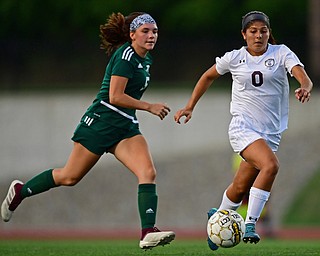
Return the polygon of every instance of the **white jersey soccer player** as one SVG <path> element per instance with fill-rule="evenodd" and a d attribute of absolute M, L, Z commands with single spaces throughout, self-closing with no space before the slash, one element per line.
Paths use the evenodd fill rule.
<path fill-rule="evenodd" d="M 289 104 L 288 100 L 289 90 L 289 85 L 287 73 L 291 74 L 292 67 L 299 65 L 303 67 L 303 65 L 295 54 L 285 45 L 274 45 L 268 44 L 268 49 L 262 56 L 252 56 L 243 46 L 241 49 L 228 52 L 221 58 L 216 57 L 216 66 L 217 72 L 221 75 L 230 72 L 233 80 L 232 87 L 232 98 L 230 106 L 230 113 L 234 116 L 242 116 L 246 122 L 251 126 L 251 129 L 261 133 L 274 134 L 278 134 L 287 129 L 288 121 L 288 114 Z"/>
<path fill-rule="evenodd" d="M 260 237 L 256 231 L 256 224 L 269 197 L 272 186 L 279 169 L 279 161 L 275 153 L 278 149 L 281 139 L 281 133 L 288 127 L 289 97 L 289 88 L 288 73 L 296 79 L 301 86 L 295 90 L 295 98 L 302 103 L 309 101 L 313 84 L 304 69 L 303 65 L 295 54 L 286 45 L 277 45 L 271 31 L 269 16 L 259 11 L 252 11 L 242 17 L 242 27 L 241 34 L 246 43 L 241 49 L 230 51 L 220 58 L 216 58 L 216 63 L 204 72 L 196 84 L 191 96 L 185 107 L 177 111 L 174 118 L 176 122 L 180 124 L 180 118 L 185 117 L 184 123 L 188 122 L 191 118 L 197 102 L 216 79 L 230 71 L 232 78 L 232 92 L 230 110 L 232 117 L 229 127 L 229 140 L 233 150 L 241 156 L 242 160 L 232 182 L 224 192 L 219 209 L 213 208 L 208 211 L 208 219 L 218 210 L 227 209 L 236 210 L 242 203 L 243 198 L 249 193 L 248 206 L 245 222 L 246 228 L 243 240 L 245 242 L 256 243 L 260 241 Z M 211 250 L 217 250 L 218 246 L 208 238 L 208 245 Z"/>

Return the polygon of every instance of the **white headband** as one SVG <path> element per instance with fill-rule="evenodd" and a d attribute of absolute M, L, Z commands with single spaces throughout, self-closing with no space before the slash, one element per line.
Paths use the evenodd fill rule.
<path fill-rule="evenodd" d="M 147 23 L 152 24 L 156 24 L 155 20 L 148 14 L 143 14 L 138 16 L 134 19 L 133 20 L 130 25 L 130 31 L 134 31 L 138 29 L 141 26 Z"/>

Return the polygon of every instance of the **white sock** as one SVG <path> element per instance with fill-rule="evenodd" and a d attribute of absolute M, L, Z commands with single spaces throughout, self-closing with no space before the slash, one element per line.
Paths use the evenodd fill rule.
<path fill-rule="evenodd" d="M 248 207 L 245 223 L 250 223 L 255 224 L 258 220 L 265 205 L 270 195 L 270 192 L 266 191 L 253 187 L 251 187 L 249 196 Z"/>
<path fill-rule="evenodd" d="M 226 189 L 223 195 L 222 201 L 218 209 L 219 210 L 226 209 L 237 210 L 238 208 L 242 203 L 242 201 L 239 203 L 235 203 L 230 200 L 227 196 L 226 193 Z"/>

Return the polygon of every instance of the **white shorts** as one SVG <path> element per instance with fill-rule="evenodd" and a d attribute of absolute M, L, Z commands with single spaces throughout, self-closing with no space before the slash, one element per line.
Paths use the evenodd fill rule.
<path fill-rule="evenodd" d="M 266 134 L 258 132 L 252 129 L 249 124 L 246 123 L 245 119 L 241 116 L 234 116 L 231 121 L 229 127 L 229 141 L 235 153 L 240 153 L 247 147 L 255 141 L 261 138 L 265 140 L 270 147 L 273 152 L 277 151 L 280 143 L 281 137 L 281 133 L 277 134 Z"/>

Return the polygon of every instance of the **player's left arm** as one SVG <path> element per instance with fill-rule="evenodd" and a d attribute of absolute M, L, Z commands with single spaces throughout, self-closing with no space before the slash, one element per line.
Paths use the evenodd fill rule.
<path fill-rule="evenodd" d="M 307 74 L 305 70 L 302 66 L 298 65 L 297 65 L 293 67 L 291 71 L 296 80 L 300 83 L 300 88 L 296 89 L 295 91 L 295 95 L 296 99 L 300 101 L 301 103 L 308 102 L 310 98 L 311 94 L 310 92 L 311 92 L 313 85 L 312 81 L 311 80 Z"/>

